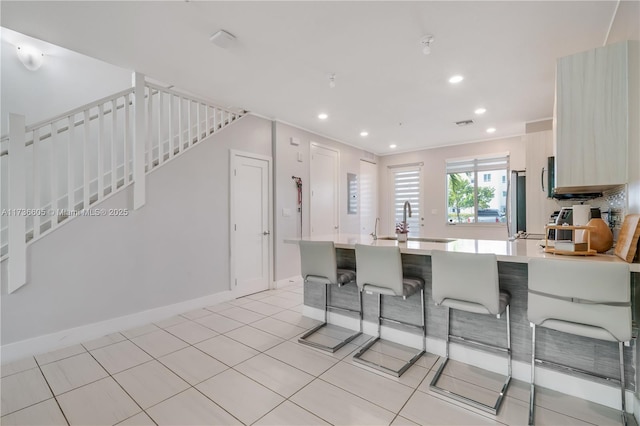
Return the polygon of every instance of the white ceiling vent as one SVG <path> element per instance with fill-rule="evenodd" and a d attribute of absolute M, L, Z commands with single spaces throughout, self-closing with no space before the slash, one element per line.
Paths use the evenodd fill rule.
<path fill-rule="evenodd" d="M 224 30 L 220 30 L 212 35 L 209 40 L 214 44 L 219 47 L 224 49 L 228 48 L 234 44 L 237 38 L 232 34 Z"/>
<path fill-rule="evenodd" d="M 458 127 L 462 127 L 467 126 L 474 124 L 474 121 L 471 119 L 467 120 L 466 120 L 455 122 L 455 123 Z"/>

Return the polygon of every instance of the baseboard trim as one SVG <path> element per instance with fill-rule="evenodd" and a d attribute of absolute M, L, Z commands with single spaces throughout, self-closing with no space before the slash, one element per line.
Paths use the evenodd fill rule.
<path fill-rule="evenodd" d="M 303 282 L 302 276 L 298 275 L 274 281 L 274 289 L 278 289 L 289 286 L 294 285 L 302 284 Z"/>
<path fill-rule="evenodd" d="M 105 335 L 144 325 L 162 320 L 178 314 L 231 300 L 236 298 L 230 290 L 210 295 L 148 310 L 85 325 L 4 345 L 0 347 L 3 364 L 26 357 L 48 352 L 54 350 L 99 338 Z"/>
<path fill-rule="evenodd" d="M 603 405 L 620 410 L 620 387 L 611 386 L 579 377 L 571 376 L 558 371 L 536 366 L 536 385 Z M 506 374 L 507 370 L 506 357 L 478 350 L 460 344 L 450 343 L 450 359 L 458 361 L 500 374 Z M 422 337 L 418 334 L 408 332 L 396 329 L 383 325 L 381 329 L 383 339 L 418 349 L 422 348 Z M 358 319 L 350 317 L 337 313 L 329 312 L 327 322 L 356 331 L 359 327 Z M 525 362 L 513 360 L 512 365 L 512 377 L 530 384 L 530 364 Z M 427 337 L 426 342 L 427 352 L 444 357 L 446 345 L 444 340 Z M 626 390 L 626 403 L 627 411 L 634 414 L 637 420 L 640 416 L 640 402 L 632 391 Z M 324 320 L 324 310 L 304 305 L 302 315 L 318 320 Z M 363 321 L 363 333 L 370 335 L 377 335 L 377 322 Z"/>

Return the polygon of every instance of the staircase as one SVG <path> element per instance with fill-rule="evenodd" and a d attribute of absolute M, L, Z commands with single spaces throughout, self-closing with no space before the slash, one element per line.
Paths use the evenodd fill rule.
<path fill-rule="evenodd" d="M 220 107 L 208 101 L 145 81 L 142 75 L 136 73 L 135 86 L 41 122 L 25 126 L 23 116 L 10 114 L 10 133 L 0 139 L 0 261 L 9 260 L 9 293 L 13 292 L 26 282 L 26 247 L 76 217 L 87 215 L 127 215 L 129 210 L 106 212 L 98 207 L 99 202 L 134 184 L 134 209 L 144 205 L 145 175 L 188 150 L 209 136 L 221 130 L 243 116 L 246 111 L 234 111 Z"/>

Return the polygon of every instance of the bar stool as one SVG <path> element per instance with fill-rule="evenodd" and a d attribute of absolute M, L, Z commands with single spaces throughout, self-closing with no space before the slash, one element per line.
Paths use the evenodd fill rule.
<path fill-rule="evenodd" d="M 301 273 L 305 283 L 324 285 L 324 322 L 310 330 L 299 338 L 297 342 L 333 353 L 357 337 L 362 334 L 362 296 L 358 291 L 359 310 L 330 305 L 328 301 L 330 284 L 340 287 L 351 283 L 355 284 L 356 274 L 354 270 L 340 269 L 337 266 L 335 245 L 332 241 L 300 241 L 301 267 Z M 333 346 L 326 345 L 307 339 L 314 333 L 327 325 L 327 313 L 329 309 L 357 313 L 359 317 L 360 329 L 357 333 L 350 335 Z"/>
<path fill-rule="evenodd" d="M 399 247 L 380 247 L 356 244 L 355 249 L 358 275 L 356 280 L 360 293 L 377 294 L 378 314 L 378 328 L 377 337 L 368 342 L 353 358 L 357 362 L 399 377 L 426 352 L 426 322 L 424 305 L 424 279 L 417 277 L 407 277 L 403 276 L 401 255 Z M 415 355 L 397 370 L 384 366 L 362 358 L 362 357 L 375 343 L 381 339 L 381 326 L 383 320 L 403 325 L 422 329 L 422 350 Z M 401 297 L 405 299 L 420 290 L 421 306 L 421 325 L 414 324 L 382 316 L 381 295 Z"/>
<path fill-rule="evenodd" d="M 528 319 L 532 328 L 531 385 L 529 415 L 529 425 L 533 425 L 535 400 L 535 364 L 547 364 L 563 369 L 609 380 L 620 384 L 621 396 L 621 411 L 623 424 L 627 425 L 625 398 L 625 386 L 623 344 L 632 339 L 630 285 L 630 273 L 628 265 L 624 263 L 583 262 L 566 260 L 532 259 L 528 266 Z M 537 358 L 535 354 L 536 346 L 536 327 L 543 327 L 570 334 L 618 343 L 619 355 L 620 379 L 607 377 L 580 369 Z"/>
<path fill-rule="evenodd" d="M 430 384 L 430 389 L 436 392 L 495 415 L 500 407 L 511 380 L 512 370 L 511 351 L 510 314 L 510 293 L 499 290 L 499 280 L 496 254 L 481 254 L 450 252 L 434 250 L 431 252 L 432 270 L 432 295 L 436 305 L 446 307 L 446 324 L 447 328 L 445 357 Z M 449 344 L 451 339 L 480 348 L 484 348 L 496 351 L 505 352 L 508 360 L 508 373 L 495 404 L 491 406 L 437 386 L 438 381 L 449 359 Z M 506 336 L 507 344 L 506 348 L 497 346 L 451 334 L 450 327 L 450 309 L 455 309 L 477 314 L 494 315 L 499 319 L 505 312 L 506 322 Z"/>

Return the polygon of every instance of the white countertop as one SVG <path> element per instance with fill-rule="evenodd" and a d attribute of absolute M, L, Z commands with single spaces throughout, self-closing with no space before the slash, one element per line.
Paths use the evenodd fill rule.
<path fill-rule="evenodd" d="M 430 255 L 432 250 L 439 250 L 472 253 L 496 253 L 498 261 L 521 263 L 526 263 L 533 258 L 546 258 L 598 262 L 625 262 L 614 255 L 599 254 L 590 256 L 577 256 L 557 255 L 544 252 L 540 244 L 544 244 L 544 240 L 536 240 L 528 239 L 509 241 L 460 239 L 447 243 L 410 241 L 398 243 L 397 241 L 380 239 L 374 240 L 370 235 L 344 234 L 339 234 L 335 236 L 327 236 L 305 237 L 304 240 L 328 241 L 334 240 L 336 248 L 344 248 L 353 249 L 356 243 L 377 246 L 399 246 L 402 253 L 424 255 Z M 640 272 L 640 263 L 630 263 L 630 272 Z M 300 238 L 285 238 L 284 243 L 297 243 Z"/>

